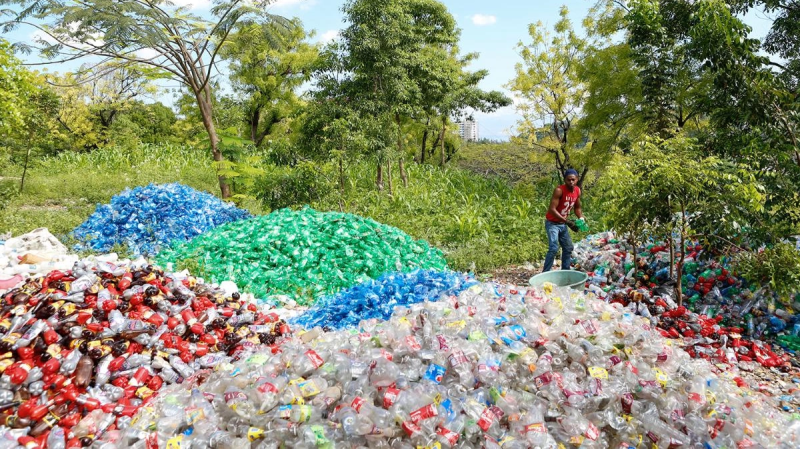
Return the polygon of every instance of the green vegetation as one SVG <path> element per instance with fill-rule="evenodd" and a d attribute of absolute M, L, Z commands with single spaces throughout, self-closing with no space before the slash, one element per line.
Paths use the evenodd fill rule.
<path fill-rule="evenodd" d="M 456 20 L 441 2 L 434 0 L 347 0 L 341 8 L 346 23 L 338 39 L 319 45 L 299 21 L 264 13 L 266 1 L 219 0 L 204 17 L 164 0 L 148 2 L 91 1 L 66 5 L 59 1 L 2 0 L 3 33 L 32 22 L 42 37 L 13 46 L 56 61 L 98 55 L 103 64 L 83 66 L 74 73 L 38 73 L 23 66 L 7 43 L 0 40 L 0 215 L 5 229 L 18 233 L 44 224 L 60 234 L 69 230 L 100 203 L 127 186 L 175 180 L 229 198 L 257 213 L 308 204 L 320 209 L 354 212 L 386 222 L 444 248 L 454 268 L 483 270 L 542 257 L 541 212 L 563 168 L 580 170 L 590 223 L 604 223 L 636 240 L 644 229 L 662 235 L 705 236 L 713 249 L 772 247 L 800 231 L 799 42 L 794 24 L 800 11 L 795 3 L 775 0 L 698 1 L 646 0 L 598 0 L 578 30 L 565 7 L 552 29 L 536 22 L 520 32 L 520 60 L 507 87 L 516 95 L 521 121 L 511 143 L 462 144 L 453 124 L 476 111 L 491 112 L 512 102 L 502 92 L 479 89 L 489 72 L 469 69 L 477 54 L 462 51 Z M 175 109 L 140 100 L 167 77 L 182 85 Z M 741 17 L 756 7 L 776 16 L 764 40 L 755 39 Z M 795 270 L 787 257 L 771 257 L 777 269 Z M 156 52 L 153 58 L 142 58 L 139 48 Z M 226 82 L 233 94 L 222 95 Z"/>
<path fill-rule="evenodd" d="M 424 239 L 443 250 L 451 268 L 482 272 L 504 265 L 539 260 L 544 254 L 542 211 L 551 188 L 513 187 L 500 179 L 490 180 L 462 169 L 413 164 L 409 166 L 409 185 L 390 197 L 374 189 L 375 164 L 366 160 L 352 164 L 347 171 L 344 197 L 340 192 L 334 164 L 310 169 L 308 164 L 293 168 L 264 164 L 265 176 L 255 179 L 260 192 L 270 191 L 277 196 L 261 197 L 268 206 L 271 198 L 275 206 L 298 208 L 307 203 L 319 211 L 344 211 L 364 216 L 399 228 L 418 239 Z M 67 153 L 38 160 L 29 170 L 29 183 L 22 195 L 12 195 L 7 205 L 0 213 L 0 222 L 9 225 L 3 229 L 18 234 L 44 225 L 57 235 L 65 235 L 92 213 L 97 203 L 104 203 L 124 188 L 151 183 L 181 182 L 199 190 L 215 192 L 217 180 L 203 149 L 168 145 L 143 145 L 134 151 L 116 148 L 108 148 L 80 154 Z M 253 199 L 243 204 L 256 215 L 271 210 Z M 10 163 L 0 176 L 14 176 L 21 168 Z M 275 191 L 279 185 L 282 190 L 279 196 Z"/>
<path fill-rule="evenodd" d="M 152 183 L 180 182 L 200 190 L 215 192 L 216 178 L 204 151 L 185 146 L 161 145 L 141 145 L 133 150 L 122 148 L 106 148 L 88 153 L 76 153 L 68 152 L 35 160 L 29 169 L 25 188 L 22 194 L 6 194 L 6 203 L 0 210 L 0 221 L 3 231 L 9 231 L 16 235 L 27 232 L 38 227 L 47 227 L 56 235 L 64 235 L 83 221 L 94 211 L 96 204 L 105 203 L 125 188 Z M 17 187 L 22 166 L 0 161 L 0 202 L 3 197 L 3 185 Z"/>

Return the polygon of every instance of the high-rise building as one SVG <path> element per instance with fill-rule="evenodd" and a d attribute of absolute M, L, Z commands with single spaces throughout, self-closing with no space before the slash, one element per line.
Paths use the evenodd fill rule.
<path fill-rule="evenodd" d="M 473 119 L 467 119 L 458 123 L 460 135 L 463 140 L 470 141 L 478 141 L 479 137 L 478 130 L 478 123 Z"/>

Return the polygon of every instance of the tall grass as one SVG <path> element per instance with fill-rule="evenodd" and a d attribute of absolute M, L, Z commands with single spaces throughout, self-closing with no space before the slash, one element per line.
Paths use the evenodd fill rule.
<path fill-rule="evenodd" d="M 440 168 L 428 165 L 408 164 L 409 186 L 404 188 L 399 179 L 394 179 L 394 195 L 374 189 L 375 167 L 372 161 L 362 161 L 348 167 L 345 194 L 340 193 L 334 170 L 326 172 L 314 181 L 328 184 L 319 190 L 324 196 L 311 201 L 311 206 L 319 210 L 343 210 L 398 227 L 416 238 L 427 240 L 444 251 L 451 267 L 456 269 L 483 272 L 505 265 L 542 260 L 546 248 L 542 219 L 553 187 L 548 179 L 535 185 L 523 184 L 512 185 L 501 179 L 489 179 L 460 168 Z M 67 153 L 38 160 L 29 169 L 24 191 L 7 199 L 0 213 L 0 233 L 11 231 L 15 235 L 46 226 L 56 235 L 64 236 L 88 217 L 99 203 L 106 203 L 123 189 L 151 183 L 181 182 L 196 189 L 218 194 L 218 186 L 210 156 L 206 150 L 174 145 L 143 145 L 135 150 L 109 148 L 87 153 Z M 0 168 L 0 177 L 19 177 L 22 167 L 7 165 Z M 276 167 L 266 170 L 267 176 L 291 175 L 292 168 Z M 261 213 L 260 207 L 248 203 L 252 212 Z M 271 183 L 255 183 L 262 187 Z M 250 192 L 254 197 L 262 192 Z"/>
<path fill-rule="evenodd" d="M 344 195 L 335 189 L 321 199 L 312 203 L 312 207 L 322 210 L 339 210 L 340 200 L 345 211 L 368 217 L 398 227 L 416 238 L 425 239 L 444 250 L 451 267 L 456 269 L 483 272 L 499 266 L 541 259 L 546 251 L 543 226 L 543 214 L 547 204 L 542 202 L 542 194 L 530 187 L 512 187 L 500 180 L 487 179 L 463 170 L 412 164 L 408 167 L 409 185 L 405 189 L 397 178 L 393 195 L 376 191 L 374 186 L 375 168 L 371 162 L 361 162 L 350 169 Z"/>
<path fill-rule="evenodd" d="M 68 152 L 34 161 L 28 169 L 23 192 L 18 195 L 9 195 L 0 213 L 0 232 L 24 233 L 38 227 L 48 227 L 55 235 L 65 235 L 90 215 L 98 203 L 107 203 L 112 196 L 127 188 L 154 183 L 180 182 L 197 189 L 217 194 L 218 188 L 217 179 L 211 166 L 212 162 L 209 152 L 187 146 L 167 145 L 144 145 L 134 150 L 108 148 L 86 153 L 76 153 Z M 23 167 L 6 163 L 0 170 L 0 176 L 7 177 L 5 184 L 13 183 L 16 191 Z"/>

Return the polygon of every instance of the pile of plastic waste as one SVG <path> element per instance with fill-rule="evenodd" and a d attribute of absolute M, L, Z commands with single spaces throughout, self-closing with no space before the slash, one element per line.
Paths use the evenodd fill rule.
<path fill-rule="evenodd" d="M 440 250 L 431 247 L 426 241 L 415 240 L 399 229 L 351 214 L 332 212 L 318 212 L 308 207 L 298 211 L 285 209 L 263 216 L 222 226 L 201 235 L 189 242 L 164 251 L 156 259 L 162 266 L 189 266 L 193 271 L 213 281 L 232 280 L 241 288 L 263 299 L 286 295 L 302 305 L 310 304 L 325 295 L 334 294 L 340 290 L 380 276 L 388 272 L 446 268 L 446 262 Z"/>
<path fill-rule="evenodd" d="M 636 266 L 632 249 L 609 232 L 590 236 L 576 245 L 576 268 L 586 271 L 590 274 L 589 290 L 608 301 L 621 304 L 634 313 L 648 318 L 653 326 L 658 326 L 666 336 L 683 340 L 687 350 L 691 355 L 725 363 L 735 363 L 739 361 L 757 361 L 767 367 L 790 366 L 788 357 L 779 357 L 764 340 L 769 341 L 784 332 L 800 333 L 800 316 L 793 313 L 800 303 L 785 304 L 730 273 L 726 258 L 716 259 L 705 254 L 703 247 L 695 241 L 687 246 L 682 278 L 683 306 L 678 307 L 674 297 L 674 284 L 669 281 L 669 247 L 662 245 L 652 244 L 638 250 Z"/>
<path fill-rule="evenodd" d="M 651 446 L 668 447 L 796 447 L 800 442 L 800 422 L 775 409 L 766 397 L 741 388 L 728 373 L 717 374 L 707 361 L 694 359 L 652 328 L 647 320 L 588 295 L 550 288 L 541 291 L 485 284 L 470 287 L 451 301 L 427 302 L 397 308 L 390 321 L 366 320 L 359 329 L 325 333 L 318 330 L 283 337 L 276 352 L 254 352 L 235 363 L 218 365 L 201 385 L 176 385 L 167 389 L 126 428 L 102 438 L 113 445 L 154 445 L 275 448 L 282 447 L 482 447 L 495 448 L 558 447 L 558 443 L 593 448 Z"/>
<path fill-rule="evenodd" d="M 323 298 L 301 316 L 291 322 L 308 329 L 318 326 L 328 329 L 338 329 L 348 327 L 356 327 L 363 320 L 374 319 L 385 320 L 390 318 L 395 308 L 399 306 L 408 306 L 419 302 L 440 300 L 457 294 L 478 281 L 468 280 L 464 274 L 449 271 L 415 270 L 408 273 L 390 273 L 342 291 L 335 295 Z"/>
<path fill-rule="evenodd" d="M 16 237 L 10 237 L 0 242 L 0 293 L 19 285 L 31 275 L 46 273 L 52 270 L 63 269 L 69 269 L 78 260 L 77 256 L 68 254 L 65 246 L 45 228 L 40 228 Z"/>
<path fill-rule="evenodd" d="M 161 249 L 176 241 L 187 241 L 204 232 L 223 224 L 251 217 L 249 212 L 237 208 L 231 203 L 227 203 L 208 193 L 201 192 L 184 185 L 173 183 L 162 185 L 151 184 L 147 186 L 127 189 L 112 198 L 109 204 L 98 205 L 95 212 L 72 232 L 73 236 L 83 243 L 77 249 L 87 248 L 99 252 L 108 252 L 117 245 L 123 245 L 134 255 L 144 254 L 153 256 Z"/>
<path fill-rule="evenodd" d="M 232 359 L 247 349 L 274 345 L 277 338 L 289 331 L 289 327 L 274 314 L 240 298 L 238 293 L 227 294 L 221 289 L 201 282 L 187 273 L 165 273 L 141 259 L 133 262 L 116 260 L 115 254 L 81 259 L 72 270 L 53 271 L 44 276 L 32 277 L 22 287 L 11 290 L 0 298 L 0 426 L 27 448 L 29 443 L 52 448 L 62 447 L 70 440 L 69 447 L 87 447 L 103 437 L 104 432 L 129 426 L 133 415 L 165 385 L 188 382 L 201 370 Z"/>

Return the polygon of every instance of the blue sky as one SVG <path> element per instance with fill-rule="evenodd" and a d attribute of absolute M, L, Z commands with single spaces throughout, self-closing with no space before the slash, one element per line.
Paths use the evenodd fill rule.
<path fill-rule="evenodd" d="M 441 0 L 455 17 L 462 32 L 460 47 L 463 52 L 478 52 L 481 56 L 470 66 L 471 70 L 488 69 L 489 75 L 480 86 L 486 90 L 499 90 L 509 93 L 502 87 L 514 77 L 514 65 L 520 60 L 515 48 L 519 40 L 528 42 L 527 25 L 540 21 L 551 26 L 557 21 L 560 7 L 566 4 L 576 28 L 596 0 L 564 0 L 560 1 L 538 0 L 495 0 L 491 2 L 475 0 Z M 344 0 L 277 0 L 270 7 L 272 13 L 301 19 L 307 29 L 316 31 L 316 40 L 323 42 L 334 38 L 339 30 L 345 27 L 340 9 Z M 481 138 L 507 140 L 519 117 L 513 105 L 490 114 L 475 113 Z M 753 27 L 753 36 L 763 37 L 771 24 L 762 12 L 751 12 L 744 20 Z M 210 0 L 172 0 L 178 5 L 191 5 L 200 14 L 209 7 Z M 33 30 L 21 29 L 6 37 L 12 41 L 29 38 Z M 71 70 L 75 68 L 50 66 L 51 71 Z M 161 101 L 168 104 L 172 101 L 165 96 Z"/>

